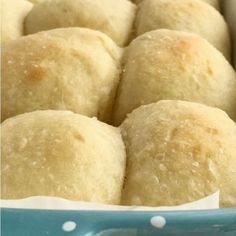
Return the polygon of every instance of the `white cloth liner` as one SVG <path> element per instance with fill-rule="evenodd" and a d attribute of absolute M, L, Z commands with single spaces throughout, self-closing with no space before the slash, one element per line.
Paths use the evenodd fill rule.
<path fill-rule="evenodd" d="M 53 197 L 47 197 L 41 196 L 31 197 L 19 200 L 1 200 L 1 207 L 6 208 L 16 208 L 33 209 L 68 210 L 85 210 L 116 211 L 126 211 L 130 210 L 135 211 L 162 211 L 185 210 L 192 210 L 215 209 L 219 209 L 219 190 L 217 192 L 207 197 L 194 202 L 172 207 L 149 207 L 129 206 L 125 206 L 107 205 L 75 201 L 72 201 L 61 198 Z"/>

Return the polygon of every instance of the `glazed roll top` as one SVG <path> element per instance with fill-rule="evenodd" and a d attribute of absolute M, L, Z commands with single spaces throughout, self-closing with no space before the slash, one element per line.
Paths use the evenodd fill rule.
<path fill-rule="evenodd" d="M 24 19 L 31 9 L 33 5 L 29 2 L 25 0 L 1 0 L 1 14 L 2 26 L 1 39 L 1 43 L 5 44 L 9 41 L 14 40 L 24 35 Z"/>
<path fill-rule="evenodd" d="M 236 160 L 236 148 L 235 144 L 236 136 L 236 124 L 222 111 L 218 109 L 195 103 L 180 101 L 160 101 L 160 102 L 140 107 L 131 113 L 121 126 L 124 139 L 127 151 L 127 163 L 126 178 L 123 196 L 123 204 L 132 205 L 163 206 L 168 206 L 181 204 L 197 200 L 207 196 L 219 190 L 220 192 L 220 203 L 221 207 L 236 207 L 236 174 L 235 170 Z"/>
<path fill-rule="evenodd" d="M 114 124 L 120 124 L 127 114 L 141 105 L 147 104 L 165 99 L 178 100 L 184 100 L 202 103 L 220 108 L 225 111 L 234 119 L 236 119 L 236 74 L 234 70 L 221 53 L 217 50 L 204 39 L 194 34 L 163 29 L 149 32 L 139 37 L 132 42 L 125 53 L 124 60 L 124 68 L 114 110 Z"/>
<path fill-rule="evenodd" d="M 56 28 L 71 27 L 84 27 L 94 29 L 103 32 L 112 38 L 118 45 L 123 46 L 129 42 L 136 10 L 136 6 L 132 3 L 126 0 L 96 0 L 98 1 L 90 0 L 50 0 L 46 0 L 35 5 L 31 12 L 30 12 L 26 18 L 25 23 L 26 34 L 30 34 L 45 30 Z"/>
<path fill-rule="evenodd" d="M 18 199 L 36 195 L 61 197 L 72 200 L 88 201 L 111 204 L 119 204 L 121 196 L 125 167 L 125 151 L 119 128 L 114 128 L 95 119 L 90 118 L 67 111 L 38 111 L 36 112 L 28 113 L 11 118 L 3 122 L 2 129 L 2 193 L 2 199 Z"/>
<path fill-rule="evenodd" d="M 140 35 L 146 32 L 157 29 L 163 29 L 161 28 L 184 31 L 197 34 L 206 39 L 214 46 L 223 53 L 226 58 L 230 61 L 231 55 L 230 36 L 229 32 L 228 27 L 222 15 L 210 5 L 203 2 L 199 0 L 179 0 L 175 1 L 171 0 L 145 0 L 140 4 L 135 24 L 135 34 Z"/>
<path fill-rule="evenodd" d="M 120 60 L 122 51 L 111 39 L 101 32 L 80 28 L 67 28 L 47 31 L 24 37 L 6 45 L 3 52 L 2 63 L 2 119 L 26 112 L 51 109 L 60 110 L 69 110 L 92 117 L 95 116 L 104 121 L 109 121 L 114 98 L 119 79 L 120 69 Z"/>

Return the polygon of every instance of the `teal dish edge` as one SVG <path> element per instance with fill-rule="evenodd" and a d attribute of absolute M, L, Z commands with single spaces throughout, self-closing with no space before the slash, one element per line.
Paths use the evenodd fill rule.
<path fill-rule="evenodd" d="M 179 211 L 94 211 L 62 210 L 47 210 L 25 209 L 1 208 L 1 230 L 3 236 L 91 236 L 157 236 L 161 235 L 166 236 L 227 236 L 236 236 L 236 208 L 209 210 Z M 163 220 L 156 225 L 155 218 Z"/>

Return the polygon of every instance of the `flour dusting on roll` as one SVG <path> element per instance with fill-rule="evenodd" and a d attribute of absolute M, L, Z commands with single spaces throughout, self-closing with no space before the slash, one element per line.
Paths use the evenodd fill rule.
<path fill-rule="evenodd" d="M 123 204 L 132 205 L 161 206 L 168 206 L 177 205 L 198 200 L 220 190 L 220 203 L 221 207 L 236 207 L 236 174 L 235 170 L 236 162 L 236 124 L 222 111 L 218 109 L 195 103 L 180 101 L 160 101 L 160 102 L 140 107 L 130 114 L 121 127 L 127 151 L 127 163 L 125 187 L 123 194 Z"/>
<path fill-rule="evenodd" d="M 137 107 L 164 99 L 193 101 L 220 108 L 228 113 L 230 117 L 236 120 L 236 73 L 224 56 L 204 39 L 194 34 L 163 29 L 149 32 L 135 39 L 130 45 L 125 54 L 123 63 L 124 67 L 114 110 L 114 124 L 120 124 L 127 114 Z"/>
<path fill-rule="evenodd" d="M 210 5 L 203 2 L 199 0 L 180 0 L 176 1 L 170 0 L 145 0 L 140 4 L 136 19 L 135 26 L 136 35 L 140 35 L 144 33 L 152 30 L 161 29 L 165 29 L 178 30 L 197 34 L 206 39 L 214 46 L 223 53 L 226 58 L 230 61 L 231 59 L 231 53 L 230 36 L 229 32 L 228 27 L 222 15 Z"/>
<path fill-rule="evenodd" d="M 100 32 L 88 29 L 80 28 L 67 28 L 65 29 L 57 29 L 23 37 L 20 39 L 6 45 L 3 52 L 2 62 L 2 119 L 26 112 L 51 109 L 60 110 L 69 110 L 92 117 L 95 116 L 101 120 L 109 122 L 116 90 L 119 81 L 120 67 L 120 59 L 123 51 L 107 36 Z"/>
<path fill-rule="evenodd" d="M 19 199 L 34 196 L 51 196 L 60 197 L 72 200 L 83 201 L 89 201 L 110 204 L 119 204 L 121 196 L 125 167 L 125 151 L 124 146 L 119 129 L 100 122 L 94 118 L 89 118 L 81 115 L 66 111 L 54 111 L 39 111 L 20 115 L 9 119 L 3 122 L 2 127 L 2 157 L 1 161 L 2 185 L 1 197 L 4 199 Z"/>
<path fill-rule="evenodd" d="M 46 0 L 34 6 L 34 7 L 27 17 L 25 23 L 26 33 L 30 34 L 45 30 L 56 28 L 71 27 L 84 27 L 94 29 L 103 32 L 112 38 L 118 45 L 123 46 L 129 42 L 131 36 L 133 23 L 136 11 L 136 5 L 126 0 L 65 0 Z"/>

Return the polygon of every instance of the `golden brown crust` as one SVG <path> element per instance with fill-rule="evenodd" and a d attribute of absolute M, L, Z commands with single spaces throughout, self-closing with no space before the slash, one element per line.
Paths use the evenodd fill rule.
<path fill-rule="evenodd" d="M 113 1 L 109 0 L 100 0 L 96 1 L 92 0 L 54 0 L 52 1 L 43 1 L 36 5 L 28 15 L 25 21 L 26 33 L 30 34 L 45 30 L 56 28 L 71 27 L 85 27 L 100 31 L 111 37 L 118 45 L 123 46 L 129 42 L 136 11 L 136 6 L 130 2 L 126 0 Z"/>
<path fill-rule="evenodd" d="M 119 129 L 115 128 L 91 118 L 86 117 L 66 111 L 39 111 L 20 115 L 9 119 L 3 122 L 2 127 L 2 191 L 1 195 L 3 199 L 18 199 L 38 195 L 62 197 L 67 199 L 85 201 L 90 201 L 111 204 L 119 204 L 121 196 L 125 167 L 125 151 L 124 146 Z"/>
<path fill-rule="evenodd" d="M 206 39 L 214 46 L 223 53 L 226 58 L 230 61 L 231 59 L 231 53 L 230 36 L 229 32 L 228 27 L 223 17 L 219 12 L 209 5 L 201 1 L 197 0 L 180 0 L 176 1 L 170 0 L 145 0 L 140 4 L 135 23 L 135 29 L 136 35 L 140 35 L 146 32 L 158 29 L 167 29 L 183 31 L 197 34 Z"/>
<path fill-rule="evenodd" d="M 234 70 L 219 51 L 218 51 L 205 40 L 198 36 L 193 34 L 163 29 L 152 31 L 140 36 L 131 43 L 124 56 L 124 67 L 115 105 L 114 120 L 114 124 L 120 124 L 127 114 L 141 105 L 148 104 L 164 99 L 183 100 L 197 102 L 220 108 L 225 111 L 234 119 L 236 119 L 236 74 Z"/>
<path fill-rule="evenodd" d="M 26 112 L 43 109 L 48 109 L 69 110 L 89 116 L 97 116 L 102 120 L 109 121 L 116 88 L 119 81 L 121 49 L 117 47 L 115 43 L 104 34 L 94 30 L 75 28 L 68 28 L 42 32 L 34 35 L 24 37 L 7 45 L 4 49 L 2 63 L 2 71 L 3 75 L 2 84 L 2 119 Z"/>
<path fill-rule="evenodd" d="M 125 142 L 127 153 L 127 161 L 126 180 L 123 197 L 123 203 L 129 205 L 144 205 L 153 206 L 176 205 L 197 200 L 220 190 L 220 203 L 222 207 L 236 207 L 236 174 L 235 169 L 236 161 L 235 157 L 236 149 L 235 143 L 236 137 L 236 125 L 224 112 L 218 109 L 195 103 L 179 101 L 160 101 L 160 102 L 140 107 L 131 113 L 121 126 L 123 138 Z"/>

